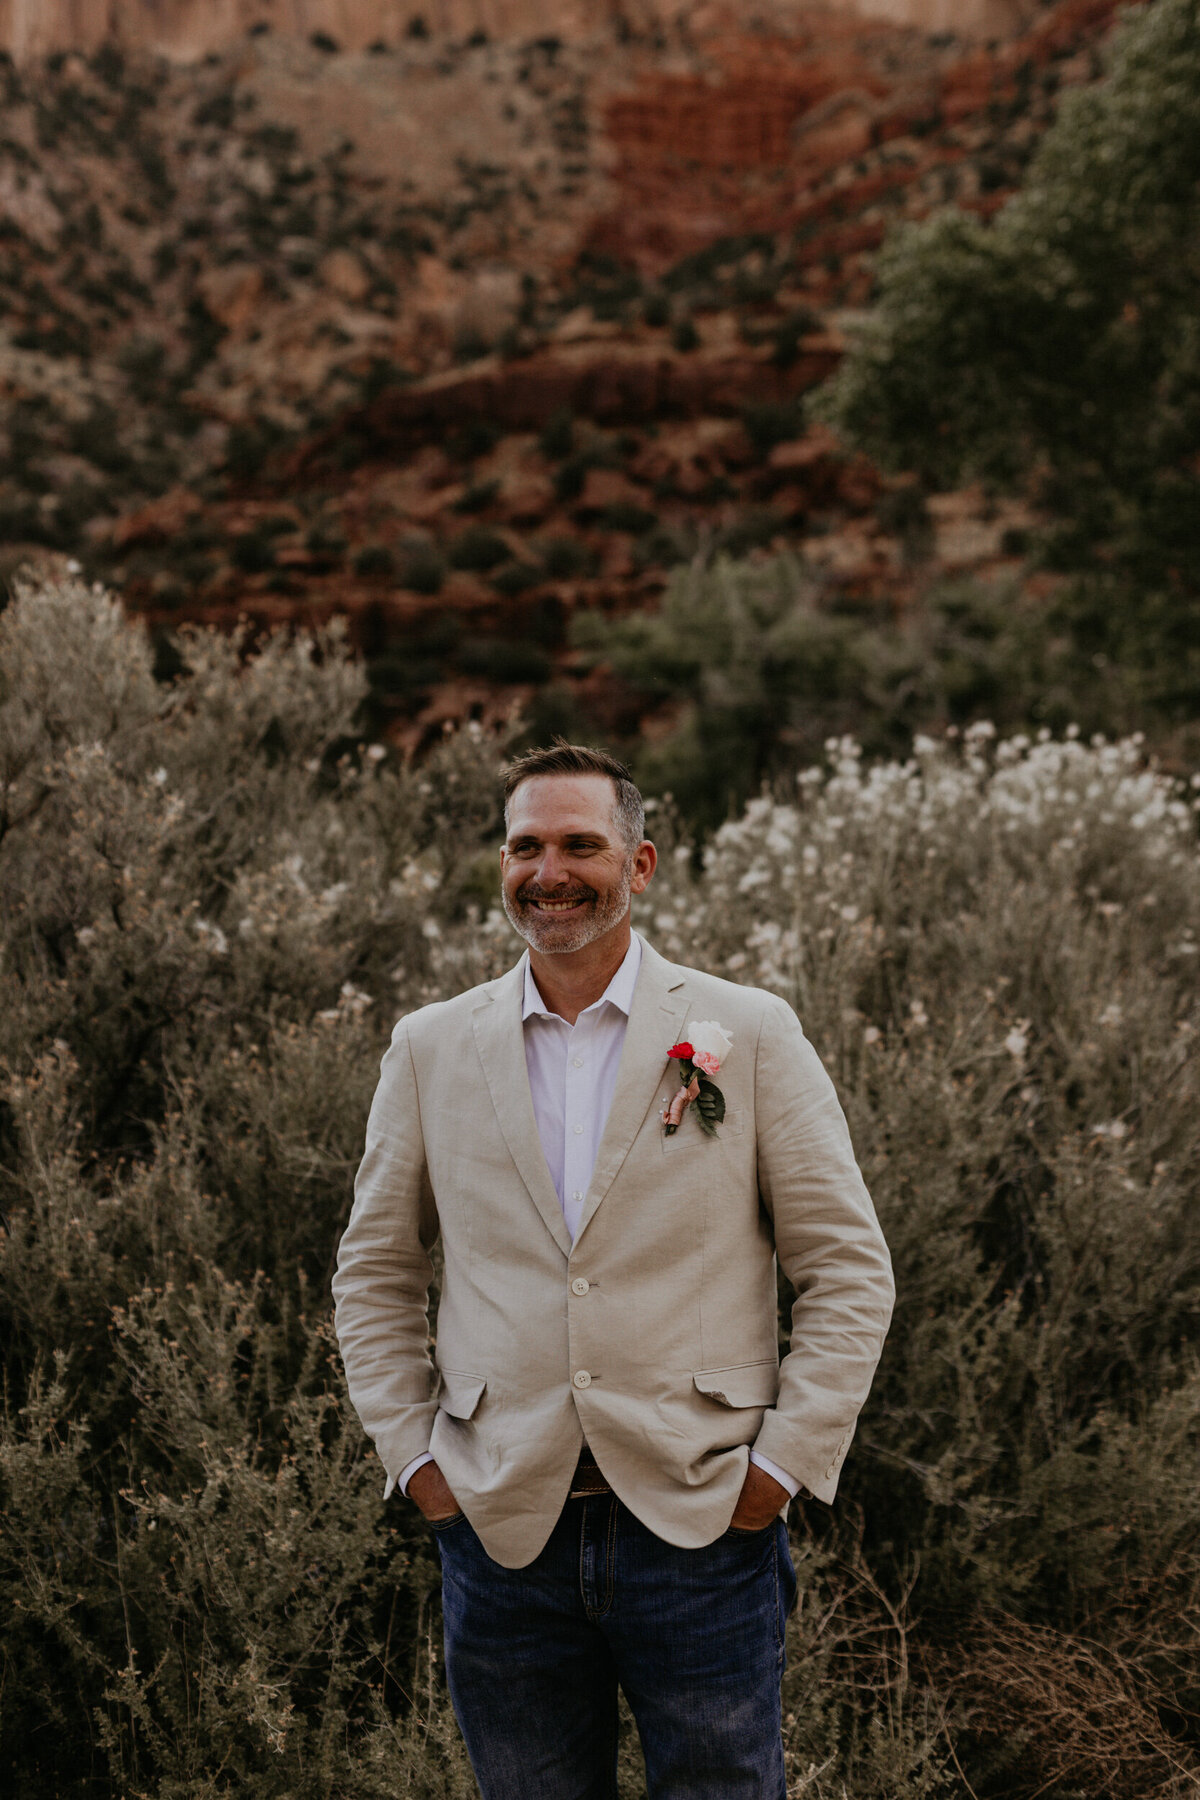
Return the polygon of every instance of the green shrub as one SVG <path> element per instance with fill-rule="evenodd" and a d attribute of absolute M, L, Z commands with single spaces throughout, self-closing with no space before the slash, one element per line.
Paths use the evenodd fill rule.
<path fill-rule="evenodd" d="M 459 668 L 465 673 L 501 683 L 542 683 L 549 678 L 551 667 L 549 659 L 543 650 L 531 643 L 497 638 L 473 638 L 465 641 L 458 650 L 456 660 Z"/>
<path fill-rule="evenodd" d="M 567 409 L 560 409 L 552 417 L 539 435 L 539 448 L 546 460 L 559 461 L 570 455 L 575 445 L 575 427 L 573 414 Z"/>
<path fill-rule="evenodd" d="M 1200 368 L 1193 340 L 1200 187 L 1200 124 L 1193 98 L 1200 80 L 1200 37 L 1194 0 L 1163 0 L 1129 13 L 1110 45 L 1105 79 L 1069 91 L 1031 159 L 1022 187 L 988 220 L 950 206 L 891 235 L 877 263 L 878 301 L 816 406 L 884 467 L 917 472 L 933 487 L 982 478 L 1034 496 L 1061 526 L 1058 566 L 1107 578 L 1125 576 L 1124 605 L 1136 610 L 1147 587 L 1156 594 L 1155 618 L 1144 633 L 1161 661 L 1172 654 L 1156 627 L 1182 632 L 1195 611 L 1200 530 L 1200 486 L 1194 456 L 1200 410 Z"/>
<path fill-rule="evenodd" d="M 450 566 L 456 569 L 486 573 L 511 556 L 507 542 L 495 532 L 483 526 L 471 526 L 449 540 L 446 547 L 446 556 Z"/>
<path fill-rule="evenodd" d="M 579 539 L 563 535 L 554 535 L 542 541 L 536 548 L 547 577 L 553 579 L 565 579 L 577 576 L 585 576 L 593 572 L 595 557 L 589 547 Z"/>
<path fill-rule="evenodd" d="M 373 544 L 364 547 L 355 553 L 353 565 L 356 573 L 362 576 L 375 577 L 390 577 L 395 571 L 395 558 L 391 550 L 385 545 Z"/>
<path fill-rule="evenodd" d="M 400 554 L 397 580 L 400 585 L 413 591 L 433 596 L 439 592 L 445 579 L 446 561 L 433 544 L 417 543 L 403 546 Z"/>
<path fill-rule="evenodd" d="M 746 431 L 759 456 L 764 458 L 776 444 L 791 441 L 803 436 L 805 428 L 803 405 L 800 399 L 795 400 L 756 402 L 745 407 L 742 412 L 742 421 Z"/>
<path fill-rule="evenodd" d="M 262 572 L 275 566 L 276 559 L 274 545 L 269 534 L 258 529 L 235 536 L 231 541 L 230 548 L 231 557 L 236 567 L 248 573 Z"/>
<path fill-rule="evenodd" d="M 468 514 L 485 510 L 492 502 L 500 491 L 501 483 L 498 476 L 481 481 L 471 482 L 454 504 L 454 511 Z"/>
<path fill-rule="evenodd" d="M 100 591 L 76 582 L 19 588 L 0 616 L 0 1647 L 0 1760 L 15 1791 L 183 1799 L 326 1800 L 331 1793 L 464 1800 L 474 1791 L 437 1670 L 437 1567 L 410 1508 L 382 1501 L 382 1474 L 349 1409 L 329 1328 L 328 1281 L 382 1049 L 396 1014 L 500 973 L 520 948 L 494 901 L 501 743 L 470 727 L 414 767 L 360 736 L 366 681 L 336 629 L 309 640 L 182 633 L 159 681 L 149 637 Z M 807 1502 L 794 1513 L 800 1591 L 784 1697 L 789 1786 L 817 1800 L 930 1800 L 963 1792 L 1181 1798 L 1200 1780 L 1200 1648 L 1191 1625 L 1200 1588 L 1200 1390 L 1193 1358 L 1200 1291 L 1199 878 L 1193 790 L 1154 768 L 1140 742 L 1010 736 L 980 724 L 886 762 L 835 736 L 821 762 L 750 800 L 697 847 L 661 796 L 649 796 L 660 869 L 635 918 L 664 954 L 787 996 L 836 1081 L 897 1268 L 897 1315 L 833 1511 Z M 762 638 L 811 628 L 778 566 L 758 583 L 720 563 L 721 584 L 682 590 L 692 620 L 731 633 L 719 674 L 753 699 Z M 978 599 L 966 589 L 943 597 L 946 629 L 973 630 Z M 621 1762 L 624 1792 L 642 1792 L 626 1717 Z M 679 632 L 662 641 L 684 665 L 694 646 Z"/>
<path fill-rule="evenodd" d="M 491 571 L 490 578 L 493 587 L 499 592 L 507 596 L 515 596 L 544 580 L 543 570 L 535 564 L 520 560 L 513 560 Z"/>

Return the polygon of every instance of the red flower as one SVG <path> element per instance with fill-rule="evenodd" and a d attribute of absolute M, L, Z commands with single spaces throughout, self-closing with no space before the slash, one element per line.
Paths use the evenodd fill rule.
<path fill-rule="evenodd" d="M 691 1059 L 693 1055 L 693 1046 L 685 1041 L 672 1046 L 668 1053 L 669 1058 Z"/>

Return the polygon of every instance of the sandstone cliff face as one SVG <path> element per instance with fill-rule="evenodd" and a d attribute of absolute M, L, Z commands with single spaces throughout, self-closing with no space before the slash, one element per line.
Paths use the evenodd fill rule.
<path fill-rule="evenodd" d="M 105 42 L 188 61 L 230 47 L 255 27 L 267 26 L 285 36 L 307 37 L 322 32 L 345 50 L 363 50 L 375 42 L 399 42 L 418 16 L 432 34 L 462 37 L 481 31 L 496 39 L 528 38 L 552 34 L 568 42 L 619 29 L 641 35 L 683 20 L 704 29 L 719 8 L 689 0 L 515 0 L 0 0 L 0 46 L 21 63 L 55 52 L 76 50 L 89 53 Z M 1037 11 L 1035 0 L 823 0 L 829 10 L 958 36 L 1004 36 L 1023 28 Z M 755 11 L 776 24 L 814 11 L 811 0 L 761 0 Z M 739 9 L 741 26 L 748 24 L 744 7 Z"/>
<path fill-rule="evenodd" d="M 281 29 L 238 40 L 210 59 L 70 55 L 0 67 L 0 577 L 33 556 L 75 557 L 156 622 L 252 620 L 263 628 L 342 615 L 366 657 L 391 734 L 417 747 L 451 718 L 492 716 L 550 683 L 628 731 L 630 697 L 572 661 L 567 629 L 573 612 L 652 606 L 671 567 L 702 549 L 800 548 L 839 605 L 904 612 L 930 569 L 1008 570 L 1025 521 L 967 495 L 936 516 L 804 423 L 801 396 L 837 364 L 843 326 L 870 300 L 873 254 L 889 224 L 951 200 L 987 212 L 1012 190 L 1065 85 L 1091 79 L 1115 0 L 1054 0 L 1015 39 L 976 48 L 887 21 L 795 8 L 755 27 L 713 4 L 668 35 L 614 34 L 604 46 L 545 34 L 519 40 L 405 37 L 385 54 L 331 53 Z M 241 0 L 212 0 L 205 19 L 242 24 Z M 162 30 L 186 14 L 163 0 L 153 14 Z"/>

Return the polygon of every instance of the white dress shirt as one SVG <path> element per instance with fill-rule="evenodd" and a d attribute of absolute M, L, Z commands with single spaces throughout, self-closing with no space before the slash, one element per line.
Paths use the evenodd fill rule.
<path fill-rule="evenodd" d="M 577 1234 L 602 1135 L 610 1112 L 642 951 L 641 939 L 634 932 L 626 955 L 601 997 L 580 1013 L 573 1025 L 547 1008 L 539 992 L 526 951 L 522 1016 L 525 1053 L 535 1120 L 545 1157 L 572 1243 Z M 794 1498 L 800 1483 L 776 1465 L 751 1450 L 750 1460 L 765 1470 Z M 411 1476 L 432 1457 L 427 1453 L 415 1458 L 401 1471 L 397 1484 L 405 1494 Z"/>

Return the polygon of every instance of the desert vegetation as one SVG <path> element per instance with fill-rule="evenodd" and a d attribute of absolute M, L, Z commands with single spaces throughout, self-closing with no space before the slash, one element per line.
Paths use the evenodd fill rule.
<path fill-rule="evenodd" d="M 495 899 L 499 738 L 467 728 L 414 766 L 363 734 L 367 680 L 338 632 L 252 644 L 202 630 L 180 633 L 168 676 L 142 628 L 105 592 L 77 581 L 23 586 L 0 616 L 0 1344 L 0 1763 L 17 1792 L 102 1797 L 468 1795 L 472 1789 L 439 1681 L 435 1562 L 410 1510 L 382 1499 L 383 1476 L 348 1407 L 329 1326 L 328 1280 L 382 1048 L 398 1013 L 502 970 L 519 949 Z M 980 723 L 887 760 L 835 735 L 798 779 L 784 772 L 700 843 L 661 794 L 650 812 L 664 860 L 638 921 L 662 951 L 787 995 L 836 1078 L 896 1262 L 900 1307 L 836 1507 L 798 1506 L 793 1523 L 801 1588 L 784 1699 L 793 1790 L 814 1800 L 1188 1795 L 1200 1777 L 1197 1310 L 1200 1300 L 1196 789 L 1156 768 L 1143 743 L 1055 732 L 1005 736 Z M 624 1791 L 641 1792 L 636 1753 L 626 1743 Z"/>
<path fill-rule="evenodd" d="M 411 40 L 354 63 L 329 39 L 304 50 L 313 94 L 395 92 L 484 95 L 508 134 L 465 146 L 448 185 L 376 184 L 364 148 L 274 118 L 267 83 L 292 79 L 269 35 L 182 74 L 108 51 L 0 73 L 7 109 L 0 277 L 12 398 L 0 437 L 0 569 L 54 552 L 53 573 L 18 577 L 0 613 L 0 1767 L 15 1792 L 84 1800 L 448 1800 L 474 1792 L 439 1675 L 437 1564 L 413 1510 L 393 1500 L 344 1394 L 327 1293 L 380 1056 L 397 1015 L 502 971 L 520 950 L 497 902 L 498 769 L 507 751 L 561 729 L 606 740 L 636 765 L 662 861 L 636 922 L 665 954 L 786 995 L 833 1073 L 896 1261 L 899 1309 L 836 1505 L 792 1510 L 800 1593 L 784 1693 L 791 1792 L 813 1800 L 1182 1800 L 1200 1787 L 1200 1319 L 1197 768 L 1197 5 L 1155 0 L 1122 25 L 1102 69 L 1097 7 L 1049 6 L 1020 44 L 971 58 L 929 41 L 916 87 L 889 84 L 885 43 L 848 113 L 813 110 L 780 166 L 720 164 L 746 117 L 789 118 L 805 56 L 662 70 L 634 46 L 614 101 L 574 49 Z M 624 1735 L 622 1793 L 644 1792 L 631 1732 Z M 601 163 L 622 203 L 602 211 Z"/>

